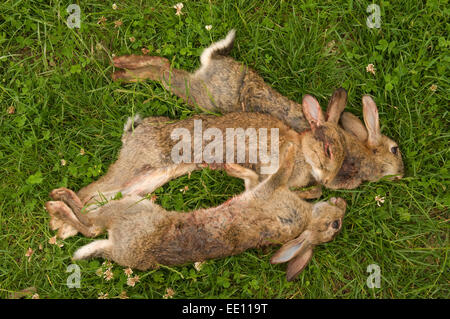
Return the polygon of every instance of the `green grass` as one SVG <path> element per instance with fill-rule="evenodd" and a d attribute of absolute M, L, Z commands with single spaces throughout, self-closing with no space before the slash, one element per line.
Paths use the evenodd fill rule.
<path fill-rule="evenodd" d="M 448 97 L 449 51 L 449 1 L 381 1 L 381 29 L 369 29 L 366 25 L 368 1 L 210 1 L 185 1 L 182 16 L 175 16 L 174 1 L 117 1 L 118 10 L 112 10 L 112 1 L 36 1 L 4 1 L 0 9 L 0 299 L 28 287 L 35 287 L 40 298 L 97 298 L 101 292 L 116 298 L 123 290 L 132 298 L 161 298 L 170 286 L 177 298 L 449 298 L 448 248 L 449 244 L 449 101 Z M 48 228 L 49 217 L 43 207 L 52 188 L 64 186 L 77 190 L 97 179 L 115 159 L 121 145 L 120 138 L 124 119 L 138 111 L 145 116 L 164 115 L 174 118 L 185 118 L 197 113 L 156 83 L 121 85 L 110 80 L 112 54 L 139 54 L 145 45 L 152 55 L 166 56 L 178 68 L 193 70 L 198 66 L 201 49 L 222 37 L 232 28 L 237 28 L 237 41 L 231 55 L 256 69 L 272 87 L 298 102 L 305 93 L 316 95 L 324 108 L 333 90 L 341 86 L 349 91 L 348 110 L 361 117 L 361 98 L 364 93 L 373 95 L 378 106 L 383 133 L 397 141 L 403 153 L 406 173 L 402 181 L 367 183 L 351 191 L 326 191 L 322 197 L 341 196 L 347 200 L 348 208 L 343 230 L 333 242 L 318 247 L 310 264 L 294 283 L 286 283 L 284 265 L 271 265 L 268 260 L 277 247 L 248 251 L 238 256 L 208 261 L 199 272 L 192 265 L 139 272 L 140 282 L 133 287 L 128 286 L 122 267 L 113 264 L 114 279 L 107 281 L 95 274 L 103 260 L 77 262 L 81 269 L 81 289 L 68 289 L 66 269 L 75 250 L 91 240 L 79 235 L 64 241 L 62 248 L 47 242 L 55 233 Z M 157 192 L 159 202 L 167 209 L 188 210 L 216 205 L 243 190 L 242 182 L 219 172 L 204 170 L 171 182 Z M 66 7 L 73 2 L 79 2 L 82 13 L 81 29 L 68 29 Z M 369 289 L 366 284 L 369 264 L 379 264 L 382 277 L 380 289 Z M 369 63 L 375 64 L 376 74 L 365 72 Z M 374 199 L 378 195 L 386 198 L 380 208 Z M 96 22 L 103 16 L 107 19 L 103 27 Z M 34 251 L 30 259 L 25 255 L 29 247 Z M 120 27 L 113 27 L 116 20 L 124 22 Z M 180 192 L 187 184 L 189 191 Z M 210 32 L 205 25 L 213 25 Z"/>

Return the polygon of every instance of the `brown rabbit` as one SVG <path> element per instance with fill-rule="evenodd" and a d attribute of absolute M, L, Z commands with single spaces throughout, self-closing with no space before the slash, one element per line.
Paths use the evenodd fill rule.
<path fill-rule="evenodd" d="M 82 231 L 93 226 L 108 229 L 108 239 L 97 240 L 78 249 L 72 259 L 77 260 L 98 257 L 110 259 L 121 265 L 143 270 L 156 267 L 160 264 L 167 265 L 177 265 L 238 254 L 248 249 L 295 240 L 280 250 L 272 259 L 273 263 L 290 261 L 287 271 L 287 279 L 291 280 L 306 266 L 312 255 L 313 246 L 332 240 L 341 229 L 346 206 L 344 199 L 333 198 L 328 202 L 313 204 L 303 201 L 294 193 L 289 190 L 287 184 L 294 166 L 295 146 L 289 142 L 281 149 L 281 162 L 277 172 L 253 188 L 217 207 L 185 213 L 168 211 L 146 199 L 135 195 L 127 196 L 119 200 L 113 200 L 86 215 L 91 224 L 77 230 Z M 49 212 L 62 218 L 77 219 L 73 212 L 64 202 L 46 202 L 46 207 Z M 255 173 L 236 164 L 225 164 L 226 168 L 236 175 L 244 178 Z"/>
<path fill-rule="evenodd" d="M 309 127 L 306 117 L 297 103 L 283 96 L 268 85 L 264 81 L 255 71 L 236 61 L 227 55 L 233 47 L 235 36 L 235 31 L 231 30 L 225 39 L 212 44 L 209 48 L 205 49 L 200 58 L 201 62 L 200 68 L 192 74 L 185 71 L 171 68 L 168 60 L 162 57 L 150 56 L 120 56 L 113 59 L 115 67 L 126 69 L 114 72 L 113 80 L 137 81 L 147 79 L 160 81 L 165 88 L 185 100 L 188 104 L 212 111 L 232 112 L 241 111 L 261 112 L 271 114 L 280 119 L 298 132 L 302 132 Z M 373 101 L 369 101 L 370 97 L 366 96 L 363 99 L 364 108 L 364 119 L 368 130 L 353 116 L 349 112 L 345 114 L 342 124 L 344 128 L 342 134 L 346 140 L 346 156 L 340 172 L 335 180 L 323 184 L 327 187 L 334 189 L 351 189 L 357 187 L 362 181 L 376 181 L 387 175 L 396 175 L 400 179 L 403 175 L 403 162 L 398 146 L 394 141 L 380 134 L 377 108 Z M 340 89 L 343 96 L 347 97 L 344 89 Z"/>
<path fill-rule="evenodd" d="M 402 160 L 402 156 L 397 143 L 380 133 L 380 128 L 378 112 L 375 102 L 370 96 L 365 95 L 362 99 L 365 126 L 358 118 L 349 112 L 345 112 L 341 115 L 340 122 L 345 131 L 352 134 L 342 134 L 346 141 L 346 145 L 354 145 L 360 154 L 353 152 L 348 147 L 346 150 L 346 155 L 341 169 L 335 178 L 327 187 L 332 188 L 355 188 L 360 185 L 363 181 L 378 181 L 381 177 L 391 175 L 398 179 L 403 176 L 404 168 Z M 359 147 L 361 142 L 368 147 Z"/>
<path fill-rule="evenodd" d="M 190 105 L 211 111 L 230 112 L 246 111 L 268 113 L 280 119 L 299 133 L 310 128 L 299 104 L 283 96 L 265 83 L 263 79 L 252 69 L 226 55 L 231 51 L 234 44 L 235 30 L 231 30 L 225 38 L 213 44 L 204 50 L 200 58 L 201 66 L 197 71 L 191 74 L 183 70 L 172 69 L 169 62 L 166 58 L 154 56 L 121 56 L 113 58 L 114 66 L 125 69 L 113 73 L 113 80 L 121 79 L 131 81 L 146 79 L 161 81 L 165 88 L 183 99 Z"/>
<path fill-rule="evenodd" d="M 261 138 L 258 143 L 249 137 L 245 139 L 245 156 L 241 162 L 237 158 L 240 151 L 237 141 L 227 130 L 240 128 L 244 132 L 249 132 L 253 129 L 267 129 L 268 134 L 266 142 L 268 149 L 275 153 L 269 155 L 276 157 L 279 147 L 288 141 L 294 144 L 296 153 L 293 173 L 289 180 L 289 186 L 302 187 L 312 183 L 329 183 L 337 174 L 342 164 L 345 146 L 337 124 L 340 112 L 335 112 L 337 116 L 330 116 L 326 122 L 317 100 L 307 94 L 303 100 L 304 112 L 310 124 L 311 129 L 300 134 L 293 130 L 281 121 L 268 114 L 243 112 L 232 112 L 220 117 L 209 115 L 199 115 L 188 119 L 177 121 L 161 118 L 147 118 L 143 120 L 136 118 L 133 131 L 128 122 L 125 128 L 125 132 L 122 138 L 123 144 L 118 160 L 110 167 L 107 174 L 97 181 L 80 190 L 78 195 L 83 203 L 99 199 L 98 195 L 110 198 L 120 191 L 124 195 L 134 193 L 141 195 L 151 192 L 171 179 L 185 174 L 193 170 L 202 168 L 205 161 L 201 160 L 194 164 L 191 156 L 186 163 L 173 161 L 173 152 L 180 143 L 172 139 L 172 133 L 179 129 L 186 130 L 190 137 L 194 137 L 196 121 L 201 121 L 202 130 L 217 129 L 223 134 L 225 142 L 220 145 L 222 156 L 215 163 L 238 163 L 257 172 L 261 176 L 253 183 L 257 183 L 269 175 L 263 171 L 269 165 L 263 165 L 261 156 L 250 162 L 251 155 L 261 154 Z M 330 104 L 329 109 L 333 110 L 341 107 L 342 103 L 335 102 Z M 272 136 L 272 129 L 277 129 L 278 136 Z M 203 143 L 202 148 L 206 150 L 204 137 L 199 143 Z M 189 147 L 194 144 L 189 140 Z M 274 143 L 280 143 L 277 147 Z"/>
<path fill-rule="evenodd" d="M 166 118 L 147 118 L 143 120 L 135 118 L 133 131 L 131 119 L 127 122 L 122 139 L 123 145 L 117 161 L 111 165 L 106 175 L 82 189 L 74 197 L 54 190 L 50 195 L 55 200 L 63 200 L 75 211 L 80 211 L 84 205 L 90 204 L 90 209 L 96 208 L 95 202 L 112 199 L 120 192 L 124 196 L 135 194 L 142 196 L 153 191 L 172 179 L 204 167 L 204 161 L 183 163 L 173 162 L 173 151 L 178 143 L 171 138 L 174 131 L 180 128 L 189 132 L 190 137 L 195 135 L 195 121 L 202 120 L 202 126 L 205 131 L 213 128 L 225 132 L 227 142 L 229 137 L 227 129 L 236 127 L 246 130 L 257 128 L 277 129 L 277 138 L 272 140 L 272 131 L 266 141 L 271 152 L 271 158 L 277 159 L 278 148 L 289 142 L 293 144 L 295 152 L 293 171 L 287 185 L 294 187 L 302 187 L 312 183 L 327 183 L 334 178 L 342 164 L 345 146 L 336 124 L 340 113 L 333 110 L 342 107 L 342 101 L 337 98 L 328 106 L 331 114 L 326 122 L 318 102 L 312 96 L 306 95 L 303 100 L 304 112 L 310 123 L 311 129 L 300 134 L 291 129 L 281 121 L 268 114 L 243 112 L 227 114 L 219 118 L 211 115 L 202 115 L 179 121 L 171 121 Z M 246 190 L 251 188 L 269 175 L 262 170 L 268 166 L 263 164 L 260 155 L 255 163 L 249 162 L 252 144 L 256 145 L 252 153 L 260 154 L 261 144 L 247 138 L 245 142 L 245 157 L 242 165 L 257 172 L 245 179 Z M 57 216 L 51 215 L 51 226 L 53 230 L 59 229 L 58 236 L 64 238 L 76 235 L 77 229 L 60 221 Z M 223 143 L 224 150 L 218 164 L 212 163 L 213 168 L 221 168 L 225 162 L 230 163 L 227 152 L 231 149 L 233 156 L 230 161 L 235 163 L 239 152 L 235 138 L 231 143 Z M 89 224 L 82 213 L 79 217 L 85 224 Z"/>

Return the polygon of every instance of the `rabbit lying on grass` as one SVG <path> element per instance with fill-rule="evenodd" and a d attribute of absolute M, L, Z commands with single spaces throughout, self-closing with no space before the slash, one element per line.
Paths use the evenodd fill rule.
<path fill-rule="evenodd" d="M 287 279 L 292 280 L 304 268 L 311 258 L 314 246 L 332 240 L 341 229 L 346 206 L 345 200 L 333 197 L 330 201 L 311 204 L 304 201 L 288 189 L 288 181 L 292 175 L 295 159 L 295 145 L 289 142 L 284 145 L 281 151 L 281 159 L 279 169 L 261 183 L 217 207 L 197 210 L 189 213 L 183 213 L 168 211 L 148 200 L 134 194 L 118 200 L 113 200 L 83 216 L 80 211 L 72 210 L 62 201 L 51 201 L 46 203 L 47 211 L 63 220 L 72 222 L 80 232 L 85 232 L 87 228 L 94 235 L 102 228 L 108 230 L 108 239 L 97 240 L 78 249 L 72 259 L 77 260 L 98 257 L 110 259 L 121 265 L 143 270 L 155 267 L 159 264 L 170 265 L 177 265 L 238 254 L 248 249 L 274 244 L 287 243 L 271 258 L 273 263 L 289 262 L 287 270 Z M 236 164 L 226 164 L 225 168 L 233 174 L 245 179 L 256 173 Z M 74 193 L 66 189 L 58 189 L 53 192 L 64 198 L 77 197 Z M 77 219 L 82 215 L 89 224 Z"/>
<path fill-rule="evenodd" d="M 152 117 L 134 122 L 134 131 L 127 122 L 122 139 L 123 143 L 118 159 L 108 170 L 107 174 L 79 191 L 76 198 L 65 199 L 74 210 L 81 210 L 84 205 L 91 204 L 90 210 L 94 208 L 96 202 L 113 198 L 119 193 L 125 196 L 133 194 L 143 196 L 150 193 L 170 180 L 190 172 L 204 167 L 204 163 L 174 163 L 172 159 L 172 151 L 176 142 L 170 138 L 175 129 L 182 128 L 191 132 L 190 136 L 194 135 L 194 120 L 202 120 L 203 129 L 214 128 L 221 130 L 226 137 L 228 128 L 257 128 L 278 129 L 277 149 L 287 143 L 292 143 L 294 148 L 293 169 L 287 183 L 291 187 L 304 187 L 311 183 L 326 183 L 334 178 L 341 166 L 344 156 L 345 144 L 336 123 L 340 113 L 336 109 L 342 108 L 343 102 L 336 97 L 329 107 L 331 114 L 326 122 L 318 103 L 312 96 L 306 95 L 303 100 L 304 112 L 310 123 L 311 129 L 300 134 L 290 128 L 281 121 L 268 114 L 243 112 L 227 114 L 219 118 L 211 115 L 203 115 L 180 121 L 171 121 L 166 118 Z M 258 172 L 247 176 L 245 183 L 247 189 L 252 188 L 268 175 L 261 174 L 262 164 L 260 158 L 256 164 L 249 163 L 250 139 L 245 139 L 245 162 L 241 164 Z M 77 228 L 61 221 L 57 216 L 51 214 L 50 226 L 54 230 L 59 229 L 58 234 L 59 238 L 66 238 L 77 234 Z M 223 143 L 224 150 L 222 163 L 227 163 L 226 154 L 230 147 L 234 153 L 236 143 Z M 61 200 L 59 193 L 52 192 L 50 196 L 55 200 Z M 267 149 L 272 149 L 272 138 L 267 138 Z M 223 164 L 213 164 L 212 168 L 222 168 Z M 262 146 L 258 142 L 257 149 Z M 79 217 L 82 221 L 84 216 Z"/>
<path fill-rule="evenodd" d="M 113 80 L 137 81 L 147 79 L 160 81 L 167 90 L 182 98 L 190 105 L 211 111 L 230 112 L 246 111 L 268 113 L 280 119 L 298 132 L 302 132 L 310 127 L 300 105 L 283 96 L 268 85 L 264 81 L 255 71 L 236 61 L 227 55 L 233 47 L 236 31 L 232 30 L 225 38 L 213 44 L 204 50 L 200 58 L 201 66 L 197 71 L 191 74 L 185 71 L 171 68 L 169 62 L 166 58 L 154 56 L 140 56 L 132 55 L 115 57 L 113 61 L 115 67 L 124 68 L 113 73 Z M 335 179 L 323 184 L 326 188 L 337 189 L 354 189 L 364 181 L 377 181 L 385 176 L 394 175 L 400 179 L 403 175 L 403 165 L 401 153 L 398 147 L 397 143 L 380 133 L 380 129 L 377 108 L 372 98 L 368 96 L 362 98 L 365 127 L 358 118 L 347 112 L 343 113 L 341 118 L 342 134 L 345 138 L 346 152 L 342 167 Z M 341 88 L 340 98 L 345 99 L 344 106 L 346 102 L 347 93 Z"/>
<path fill-rule="evenodd" d="M 272 150 L 272 142 L 278 142 L 280 148 L 286 141 L 291 141 L 295 145 L 294 170 L 288 184 L 293 187 L 303 187 L 313 182 L 326 184 L 335 177 L 343 162 L 345 144 L 337 125 L 340 112 L 336 111 L 326 122 L 317 100 L 311 96 L 306 95 L 303 100 L 303 108 L 310 124 L 311 129 L 300 134 L 290 128 L 281 121 L 270 115 L 259 113 L 240 112 L 229 113 L 220 117 L 209 115 L 201 115 L 178 121 L 172 121 L 168 118 L 156 117 L 150 117 L 143 120 L 137 119 L 132 130 L 131 125 L 126 125 L 124 133 L 122 137 L 123 145 L 117 161 L 110 167 L 106 175 L 79 191 L 78 195 L 83 203 L 98 199 L 99 193 L 109 198 L 120 191 L 125 196 L 129 191 L 126 185 L 131 182 L 134 190 L 138 184 L 133 179 L 136 174 L 146 170 L 147 174 L 139 175 L 140 179 L 150 180 L 154 183 L 145 182 L 145 186 L 138 194 L 150 193 L 170 180 L 196 169 L 200 169 L 204 166 L 194 163 L 174 163 L 172 157 L 173 150 L 178 141 L 174 141 L 171 136 L 174 131 L 181 128 L 188 130 L 193 138 L 195 121 L 201 120 L 203 130 L 212 129 L 218 129 L 222 132 L 224 141 L 229 138 L 227 130 L 231 128 L 252 129 L 267 129 L 268 135 L 266 144 L 268 150 Z M 268 175 L 260 173 L 263 166 L 260 156 L 255 164 L 249 163 L 251 146 L 255 146 L 254 151 L 259 154 L 261 145 L 246 137 L 245 142 L 245 162 L 240 164 L 253 169 L 261 176 L 252 183 L 257 183 Z M 221 163 L 229 162 L 227 158 L 227 153 L 234 153 L 232 160 L 236 162 L 238 144 L 236 139 L 231 143 L 223 143 L 223 157 Z M 343 107 L 342 100 L 335 99 L 335 103 L 330 104 L 329 109 L 335 110 Z M 278 139 L 272 140 L 272 134 L 268 132 L 274 128 L 278 129 Z"/>

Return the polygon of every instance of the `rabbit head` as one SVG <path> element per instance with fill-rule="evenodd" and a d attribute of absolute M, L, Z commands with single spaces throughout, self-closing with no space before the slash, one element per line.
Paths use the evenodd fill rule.
<path fill-rule="evenodd" d="M 402 178 L 404 173 L 404 167 L 400 150 L 396 142 L 380 133 L 379 117 L 377 107 L 373 99 L 367 95 L 362 98 L 364 122 L 365 127 L 357 117 L 350 113 L 346 112 L 341 115 L 341 124 L 344 129 L 352 134 L 367 148 L 369 156 L 366 160 L 372 165 L 361 165 L 361 174 L 364 180 L 372 181 L 376 181 L 385 176 L 391 175 L 396 179 Z"/>
<path fill-rule="evenodd" d="M 314 247 L 319 244 L 325 243 L 331 241 L 340 231 L 342 227 L 342 222 L 346 208 L 346 202 L 341 198 L 332 198 L 327 202 L 320 202 L 313 205 L 309 224 L 305 231 L 302 232 L 300 236 L 284 244 L 271 258 L 271 264 L 289 262 L 287 269 L 287 280 L 292 281 L 306 266 L 312 257 Z"/>
<path fill-rule="evenodd" d="M 347 94 L 344 89 L 339 89 L 334 93 L 327 110 L 327 120 L 325 117 L 318 102 L 312 95 L 305 95 L 302 102 L 303 112 L 310 125 L 312 131 L 303 132 L 302 149 L 305 157 L 305 161 L 311 166 L 311 171 L 316 181 L 322 184 L 326 184 L 333 180 L 341 168 L 345 155 L 345 140 L 342 134 L 342 129 L 339 128 L 338 123 L 339 117 L 345 106 Z"/>
<path fill-rule="evenodd" d="M 328 242 L 334 239 L 337 234 L 341 230 L 342 222 L 346 208 L 346 202 L 341 198 L 336 198 L 332 197 L 328 202 L 322 202 L 316 203 L 313 207 L 311 219 L 308 229 L 310 229 L 312 233 L 309 240 L 312 244 L 316 245 Z"/>

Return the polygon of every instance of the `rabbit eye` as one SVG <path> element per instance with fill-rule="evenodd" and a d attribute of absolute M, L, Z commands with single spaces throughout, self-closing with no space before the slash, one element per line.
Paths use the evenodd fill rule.
<path fill-rule="evenodd" d="M 334 222 L 333 220 L 332 226 L 334 229 L 338 229 L 340 224 L 339 220 L 335 220 Z"/>
<path fill-rule="evenodd" d="M 324 149 L 325 153 L 328 158 L 332 158 L 332 153 L 330 145 L 326 143 L 325 145 L 324 143 Z"/>
<path fill-rule="evenodd" d="M 391 148 L 391 152 L 395 155 L 397 155 L 398 150 L 398 146 L 393 147 Z"/>

